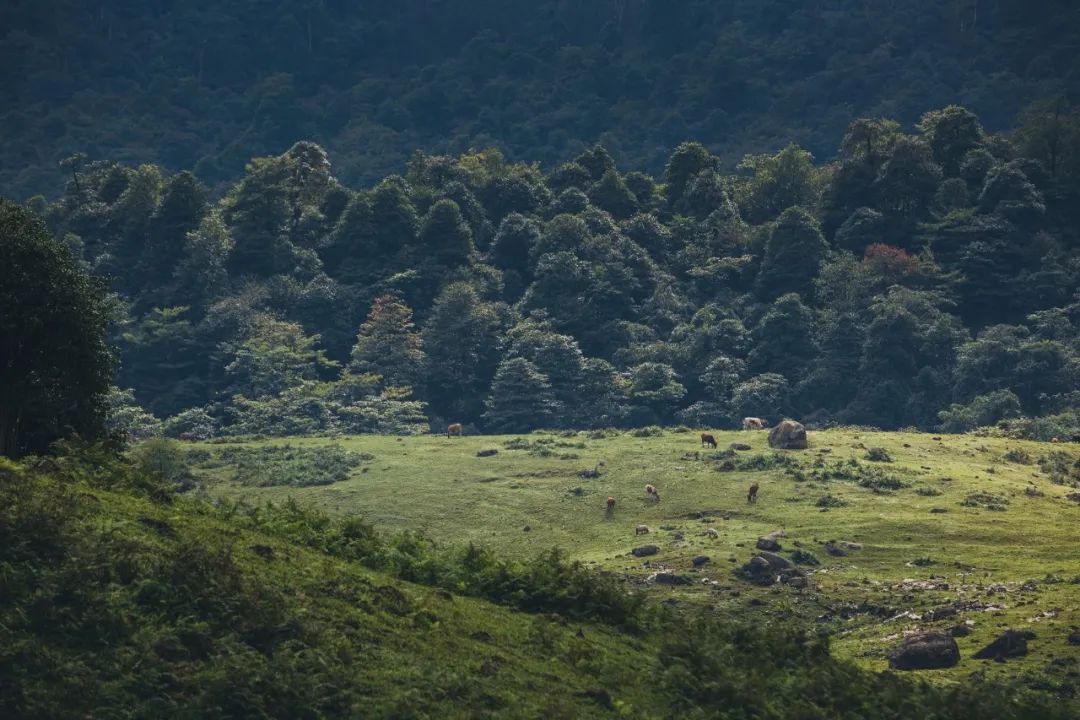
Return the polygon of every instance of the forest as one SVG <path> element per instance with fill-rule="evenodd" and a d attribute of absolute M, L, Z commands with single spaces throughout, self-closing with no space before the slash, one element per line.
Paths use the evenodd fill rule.
<path fill-rule="evenodd" d="M 973 113 L 956 105 L 925 113 L 912 133 L 890 119 L 861 119 L 850 124 L 833 162 L 822 164 L 793 142 L 775 154 L 745 156 L 733 174 L 702 143 L 680 143 L 659 176 L 621 170 L 605 147 L 597 146 L 554 168 L 509 161 L 495 148 L 446 157 L 414 153 L 404 174 L 388 176 L 369 189 L 351 189 L 337 180 L 329 153 L 312 142 L 298 142 L 282 155 L 254 159 L 218 201 L 194 173 L 71 157 L 64 193 L 53 203 L 36 196 L 17 212 L 62 242 L 73 260 L 112 289 L 106 304 L 120 367 L 114 387 L 103 398 L 114 431 L 136 438 L 163 432 L 173 436 L 418 432 L 462 421 L 470 432 L 666 425 L 734 427 L 743 416 L 796 417 L 817 427 L 842 424 L 961 432 L 988 425 L 1023 438 L 1069 437 L 1080 429 L 1080 236 L 1080 114 L 1057 101 L 1028 107 L 1009 134 L 988 133 Z"/>
<path fill-rule="evenodd" d="M 660 175 L 673 148 L 684 140 L 702 141 L 730 172 L 746 154 L 776 153 L 790 139 L 822 160 L 831 160 L 849 123 L 857 117 L 889 117 L 910 128 L 927 109 L 956 103 L 972 109 L 992 132 L 1008 130 L 1019 112 L 1033 102 L 1062 93 L 1074 99 L 1080 91 L 1079 15 L 1072 0 L 903 0 L 887 2 L 868 0 L 593 0 L 589 2 L 477 0 L 242 0 L 187 3 L 174 0 L 9 0 L 0 5 L 0 124 L 0 193 L 21 200 L 39 192 L 53 197 L 61 191 L 59 161 L 79 152 L 132 165 L 155 163 L 172 172 L 190 168 L 216 194 L 235 182 L 251 157 L 281 154 L 299 139 L 314 140 L 331 153 L 339 180 L 364 188 L 403 170 L 412 150 L 455 156 L 475 148 L 498 147 L 509 160 L 557 166 L 600 142 L 623 169 Z"/>

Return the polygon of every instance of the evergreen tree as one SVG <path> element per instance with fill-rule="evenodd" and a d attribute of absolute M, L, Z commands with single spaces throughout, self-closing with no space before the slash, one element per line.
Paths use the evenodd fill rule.
<path fill-rule="evenodd" d="M 505 308 L 493 303 L 482 302 L 473 287 L 464 283 L 451 283 L 444 288 L 435 302 L 422 330 L 423 346 L 428 359 L 426 373 L 428 402 L 436 415 L 464 422 L 475 421 L 483 411 L 485 397 L 498 362 L 498 339 L 505 325 Z"/>
<path fill-rule="evenodd" d="M 828 247 L 821 233 L 820 227 L 812 215 L 802 208 L 790 208 L 783 212 L 769 234 L 756 284 L 759 295 L 771 299 L 786 293 L 796 293 L 803 296 L 809 296 L 814 278 L 828 251 Z"/>
<path fill-rule="evenodd" d="M 666 185 L 666 194 L 669 207 L 676 207 L 681 200 L 691 180 L 704 170 L 711 169 L 716 166 L 716 160 L 702 144 L 695 142 L 684 142 L 677 147 L 670 157 L 664 171 L 664 178 Z"/>
<path fill-rule="evenodd" d="M 113 375 L 113 357 L 104 337 L 115 312 L 104 283 L 87 275 L 64 245 L 54 242 L 41 222 L 20 207 L 0 197 L 0 327 L 0 455 L 17 456 L 27 453 L 45 453 L 52 442 L 72 432 L 88 440 L 102 438 L 106 429 L 107 399 Z"/>
<path fill-rule="evenodd" d="M 588 189 L 588 196 L 591 202 L 598 207 L 608 212 L 617 219 L 626 219 L 635 213 L 637 209 L 637 199 L 627 186 L 616 170 L 610 169 L 594 184 Z"/>
<path fill-rule="evenodd" d="M 412 310 L 399 298 L 390 294 L 376 298 L 365 321 L 360 327 L 348 367 L 349 372 L 360 374 L 375 374 L 382 377 L 384 385 L 394 387 L 420 387 L 425 360 L 420 333 L 416 331 L 412 319 Z"/>
<path fill-rule="evenodd" d="M 457 204 L 448 198 L 436 202 L 422 220 L 419 233 L 419 247 L 424 256 L 431 257 L 439 265 L 451 267 L 466 263 L 473 251 L 473 243 L 471 230 L 465 221 Z"/>
<path fill-rule="evenodd" d="M 487 409 L 483 416 L 486 425 L 494 431 L 505 433 L 518 433 L 549 427 L 556 414 L 557 404 L 549 381 L 532 363 L 521 357 L 507 359 L 501 363 L 496 371 L 489 396 L 485 404 Z"/>
<path fill-rule="evenodd" d="M 749 365 L 752 371 L 759 373 L 770 372 L 785 375 L 793 385 L 801 378 L 807 366 L 813 362 L 816 354 L 813 338 L 813 314 L 796 293 L 788 293 L 776 299 L 754 329 L 754 346 L 749 356 Z"/>

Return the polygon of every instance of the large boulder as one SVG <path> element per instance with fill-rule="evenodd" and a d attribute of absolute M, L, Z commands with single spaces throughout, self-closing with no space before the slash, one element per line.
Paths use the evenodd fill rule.
<path fill-rule="evenodd" d="M 791 584 L 801 584 L 801 579 L 806 578 L 806 573 L 793 565 L 790 561 L 783 557 L 767 551 L 762 551 L 736 571 L 737 575 L 757 585 L 768 586 L 778 583 Z"/>
<path fill-rule="evenodd" d="M 657 554 L 659 548 L 655 545 L 646 545 L 638 547 L 632 549 L 632 554 L 637 557 L 644 557 Z"/>
<path fill-rule="evenodd" d="M 1024 656 L 1028 654 L 1027 640 L 1034 639 L 1035 635 L 1029 631 L 1010 630 L 1005 631 L 991 643 L 973 656 L 975 659 L 990 660 L 1003 660 L 1007 658 Z"/>
<path fill-rule="evenodd" d="M 786 418 L 769 431 L 768 442 L 770 448 L 792 450 L 808 448 L 808 441 L 805 427 L 800 423 Z"/>
<path fill-rule="evenodd" d="M 756 549 L 774 552 L 778 551 L 782 549 L 781 545 L 773 538 L 768 536 L 762 536 L 757 540 Z"/>
<path fill-rule="evenodd" d="M 946 634 L 938 632 L 931 632 L 914 636 L 908 638 L 891 653 L 889 664 L 891 669 L 902 670 L 942 669 L 956 666 L 960 659 L 959 648 L 954 638 Z"/>

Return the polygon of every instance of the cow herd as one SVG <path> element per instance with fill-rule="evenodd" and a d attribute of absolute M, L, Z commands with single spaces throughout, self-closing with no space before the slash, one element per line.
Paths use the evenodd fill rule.
<path fill-rule="evenodd" d="M 742 426 L 744 430 L 763 430 L 767 426 L 763 418 L 753 417 L 747 417 L 742 419 Z M 447 426 L 446 433 L 447 438 L 464 436 L 464 427 L 462 423 L 453 423 Z M 715 449 L 718 445 L 714 435 L 707 433 L 700 433 L 701 446 Z M 654 484 L 646 484 L 645 489 L 646 497 L 656 502 L 660 501 L 659 489 Z M 756 503 L 760 485 L 755 480 L 748 488 L 747 503 Z M 610 495 L 605 501 L 605 513 L 609 518 L 613 515 L 616 505 L 616 498 Z M 635 535 L 648 534 L 649 528 L 645 525 L 637 525 L 635 531 Z M 715 529 L 709 528 L 710 536 L 717 537 Z"/>

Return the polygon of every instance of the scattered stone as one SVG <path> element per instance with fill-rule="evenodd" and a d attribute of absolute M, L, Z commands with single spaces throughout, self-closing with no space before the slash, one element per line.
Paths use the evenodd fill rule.
<path fill-rule="evenodd" d="M 959 624 L 949 629 L 949 634 L 953 637 L 964 637 L 968 636 L 972 633 L 972 629 L 966 624 Z"/>
<path fill-rule="evenodd" d="M 779 551 L 782 549 L 781 545 L 772 538 L 767 536 L 762 536 L 757 540 L 756 549 L 774 552 Z"/>
<path fill-rule="evenodd" d="M 709 556 L 704 555 L 700 555 L 692 558 L 692 563 L 694 567 L 700 567 L 710 562 Z"/>
<path fill-rule="evenodd" d="M 493 456 L 498 454 L 498 450 L 493 448 L 483 449 L 477 451 L 476 456 L 479 457 L 488 457 Z"/>
<path fill-rule="evenodd" d="M 935 508 L 931 508 L 930 513 L 933 514 L 941 514 L 949 512 L 946 508 L 936 507 Z"/>
<path fill-rule="evenodd" d="M 734 442 L 729 445 L 730 449 L 738 451 L 748 451 L 753 448 L 749 445 L 744 443 Z"/>
<path fill-rule="evenodd" d="M 923 622 L 932 622 L 956 616 L 957 610 L 953 607 L 943 607 L 930 610 L 923 614 L 922 619 Z"/>
<path fill-rule="evenodd" d="M 1036 637 L 1032 631 L 1019 631 L 1010 629 L 1004 632 L 992 642 L 973 656 L 976 659 L 1004 660 L 1008 658 L 1025 656 L 1028 652 L 1027 641 Z"/>
<path fill-rule="evenodd" d="M 476 631 L 471 634 L 470 637 L 475 640 L 482 642 L 487 642 L 489 643 L 494 641 L 494 637 L 489 633 L 485 631 Z"/>
<path fill-rule="evenodd" d="M 593 469 L 585 469 L 578 472 L 578 476 L 584 479 L 592 479 L 600 477 L 600 473 L 598 467 Z"/>
<path fill-rule="evenodd" d="M 531 527 L 530 525 L 526 525 L 523 529 L 524 532 L 529 532 L 531 531 Z"/>
<path fill-rule="evenodd" d="M 1068 493 L 1065 497 L 1069 500 L 1080 503 L 1080 492 L 1071 492 L 1073 493 Z"/>
<path fill-rule="evenodd" d="M 632 554 L 637 557 L 644 557 L 654 555 L 660 550 L 657 545 L 645 545 L 632 549 Z"/>
<path fill-rule="evenodd" d="M 763 606 L 767 603 L 759 598 L 756 597 L 749 599 L 748 604 L 752 606 Z"/>
<path fill-rule="evenodd" d="M 1068 643 L 1072 645 L 1080 645 L 1080 630 L 1073 630 L 1068 637 Z"/>
<path fill-rule="evenodd" d="M 844 541 L 840 543 L 843 548 L 849 550 L 860 550 L 863 548 L 862 544 L 854 542 Z"/>
<path fill-rule="evenodd" d="M 805 427 L 800 423 L 786 418 L 769 432 L 768 441 L 769 446 L 773 448 L 791 450 L 808 448 L 808 442 Z"/>
<path fill-rule="evenodd" d="M 835 557 L 842 557 L 847 555 L 847 552 L 834 542 L 830 540 L 823 545 L 826 554 Z"/>
<path fill-rule="evenodd" d="M 889 667 L 896 670 L 942 669 L 956 666 L 960 659 L 959 648 L 954 638 L 944 633 L 933 632 L 916 635 L 908 638 L 891 653 Z"/>

